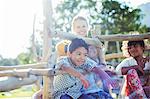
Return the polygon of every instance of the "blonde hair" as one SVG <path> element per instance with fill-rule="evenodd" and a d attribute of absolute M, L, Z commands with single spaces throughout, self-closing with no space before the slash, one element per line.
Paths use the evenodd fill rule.
<path fill-rule="evenodd" d="M 72 22 L 71 26 L 72 24 L 71 29 L 73 33 L 74 31 L 73 32 L 74 28 L 73 30 L 74 27 L 74 23 L 78 20 L 82 20 L 86 22 L 88 27 L 89 27 L 89 24 L 86 18 L 82 16 L 75 16 L 72 21 Z"/>
<path fill-rule="evenodd" d="M 58 57 L 62 56 L 66 56 L 67 54 L 66 50 L 65 52 L 65 47 L 69 45 L 70 43 L 70 41 L 68 40 L 65 40 L 61 41 L 57 43 L 55 48 L 57 53 Z"/>

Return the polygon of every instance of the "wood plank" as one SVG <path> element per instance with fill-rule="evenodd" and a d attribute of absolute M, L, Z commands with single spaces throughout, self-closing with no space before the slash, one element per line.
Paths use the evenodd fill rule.
<path fill-rule="evenodd" d="M 0 71 L 5 70 L 10 70 L 17 69 L 21 69 L 34 68 L 32 69 L 36 68 L 36 69 L 40 68 L 38 69 L 42 68 L 46 68 L 46 66 L 47 62 L 40 62 L 42 63 L 30 64 L 21 65 L 11 66 L 0 66 Z"/>
<path fill-rule="evenodd" d="M 105 59 L 108 60 L 116 58 L 122 58 L 126 56 L 123 56 L 123 53 L 111 53 L 113 54 L 109 54 L 105 55 Z"/>
<path fill-rule="evenodd" d="M 131 34 L 133 35 L 129 34 L 121 34 L 107 35 L 100 35 L 96 37 L 101 41 L 132 41 L 137 40 L 150 39 L 150 32 L 147 33 L 141 34 L 133 34 L 135 35 Z"/>

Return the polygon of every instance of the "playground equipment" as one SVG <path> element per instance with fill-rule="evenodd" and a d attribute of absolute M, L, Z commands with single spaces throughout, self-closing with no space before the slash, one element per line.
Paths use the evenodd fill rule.
<path fill-rule="evenodd" d="M 8 67 L 10 66 L 0 66 L 0 77 L 6 77 L 4 76 L 11 77 L 15 77 L 24 78 L 31 77 L 31 78 L 27 83 L 21 84 L 17 86 L 13 86 L 15 87 L 13 89 L 12 86 L 9 88 L 4 85 L 0 84 L 0 91 L 6 91 L 11 90 L 17 88 L 21 86 L 30 84 L 35 83 L 35 82 L 38 78 L 35 77 L 38 76 L 43 76 L 49 78 L 45 80 L 44 86 L 47 86 L 47 89 L 45 89 L 44 96 L 43 98 L 46 99 L 52 98 L 53 86 L 52 84 L 54 75 L 57 75 L 59 73 L 63 73 L 60 71 L 56 72 L 53 68 L 48 67 L 47 62 L 47 60 L 44 60 L 43 62 L 35 64 L 22 65 L 14 66 Z M 114 36 L 110 35 L 106 36 L 103 35 L 103 40 L 115 40 L 115 39 L 120 41 L 129 40 L 135 40 L 146 39 L 150 40 L 150 33 L 144 33 L 146 34 L 136 35 L 112 35 Z M 70 33 L 66 33 L 58 31 L 49 31 L 49 34 L 51 38 L 55 37 L 59 37 L 61 38 L 70 40 L 76 38 L 80 38 L 82 37 L 77 36 Z M 100 39 L 101 38 L 97 39 L 87 38 L 81 38 L 84 39 L 87 43 L 88 43 L 96 46 L 101 48 L 102 46 Z M 110 59 L 115 58 L 123 57 L 122 53 L 112 53 L 110 56 L 110 54 L 105 56 L 106 60 Z M 51 66 L 55 65 L 55 61 L 53 61 L 57 58 L 53 55 L 52 56 L 49 52 L 50 57 L 50 61 L 49 66 Z M 123 37 L 129 37 L 128 39 Z M 149 71 L 146 72 L 149 73 Z M 32 80 L 32 82 L 29 81 Z M 48 79 L 48 83 L 47 81 Z M 7 84 L 9 84 L 8 82 Z M 108 39 L 105 39 L 106 38 Z"/>
<path fill-rule="evenodd" d="M 60 71 L 56 72 L 56 71 L 49 67 L 47 66 L 49 66 L 53 67 L 55 64 L 55 59 L 56 59 L 55 55 L 52 54 L 51 47 L 52 43 L 51 39 L 55 37 L 59 37 L 59 38 L 71 40 L 75 38 L 82 38 L 72 34 L 59 31 L 55 31 L 52 26 L 52 6 L 50 5 L 52 0 L 43 0 L 44 4 L 44 14 L 45 18 L 44 25 L 44 35 L 43 40 L 44 38 L 43 49 L 43 57 L 41 62 L 36 64 L 21 65 L 15 66 L 10 66 L 12 67 L 6 66 L 0 66 L 0 77 L 16 77 L 24 79 L 25 78 L 31 77 L 32 82 L 28 81 L 28 82 L 23 84 L 19 84 L 19 79 L 18 81 L 16 85 L 17 86 L 11 86 L 6 88 L 5 83 L 4 85 L 0 84 L 0 91 L 8 91 L 17 88 L 21 86 L 35 83 L 38 79 L 36 76 L 44 76 L 44 80 L 43 78 L 44 84 L 43 84 L 44 86 L 43 99 L 52 99 L 53 87 L 53 83 L 52 85 L 54 75 L 56 75 L 59 73 L 63 73 Z M 118 41 L 135 40 L 146 39 L 150 40 L 150 33 L 143 33 L 145 34 L 131 35 L 99 35 L 96 40 L 96 38 L 92 39 L 93 38 L 83 38 L 88 44 L 91 44 L 96 46 L 100 48 L 102 48 L 102 44 L 101 41 Z M 107 55 L 104 57 L 101 58 L 109 59 L 123 57 L 122 53 L 115 53 Z M 50 61 L 49 65 L 47 65 L 48 57 L 50 57 Z M 12 84 L 11 82 L 8 83 Z M 98 54 L 101 55 L 103 54 Z M 13 81 L 12 79 L 11 81 Z"/>

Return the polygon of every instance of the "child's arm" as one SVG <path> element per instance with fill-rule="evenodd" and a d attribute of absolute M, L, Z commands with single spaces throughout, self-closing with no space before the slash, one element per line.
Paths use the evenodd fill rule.
<path fill-rule="evenodd" d="M 104 81 L 108 88 L 109 86 L 110 85 L 113 87 L 118 87 L 118 86 L 117 82 L 111 79 L 111 78 L 105 71 L 98 67 L 95 67 L 91 70 L 95 73 L 98 74 L 100 78 Z"/>
<path fill-rule="evenodd" d="M 136 65 L 132 65 L 128 67 L 123 67 L 126 65 L 123 65 L 122 69 L 121 67 L 121 71 L 122 75 L 126 75 L 129 70 L 131 69 L 135 69 L 137 71 L 138 75 L 143 75 L 144 74 L 144 70 L 143 69 L 145 66 L 146 62 L 149 62 L 150 58 L 148 57 L 147 57 L 142 60 L 137 61 L 138 64 Z"/>
<path fill-rule="evenodd" d="M 137 65 L 133 65 L 129 67 L 122 67 L 121 70 L 122 75 L 126 75 L 129 70 L 131 69 L 135 69 L 137 71 L 138 75 L 144 75 L 144 70 L 143 69 L 145 66 L 146 62 L 149 62 L 150 58 L 149 60 L 149 57 L 145 57 L 147 58 L 143 58 L 142 60 L 138 60 L 137 62 L 138 64 Z"/>
<path fill-rule="evenodd" d="M 144 70 L 140 67 L 142 66 L 136 65 L 128 67 L 122 67 L 121 70 L 122 75 L 126 75 L 127 73 L 130 69 L 134 69 L 138 71 L 137 72 L 139 71 L 140 73 L 144 74 Z"/>
<path fill-rule="evenodd" d="M 79 78 L 85 88 L 88 88 L 89 86 L 89 82 L 87 81 L 82 73 L 76 71 L 74 68 L 62 65 L 61 68 L 62 70 L 69 74 L 78 78 L 78 80 Z"/>

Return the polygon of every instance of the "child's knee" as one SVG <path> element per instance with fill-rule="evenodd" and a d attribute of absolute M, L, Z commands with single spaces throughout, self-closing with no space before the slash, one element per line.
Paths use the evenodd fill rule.
<path fill-rule="evenodd" d="M 130 69 L 127 73 L 127 75 L 137 75 L 137 71 L 134 69 Z"/>
<path fill-rule="evenodd" d="M 127 72 L 127 76 L 125 77 L 127 77 L 127 81 L 129 82 L 133 82 L 131 83 L 136 82 L 138 81 L 139 83 L 139 78 L 137 73 L 135 69 L 131 69 Z"/>

